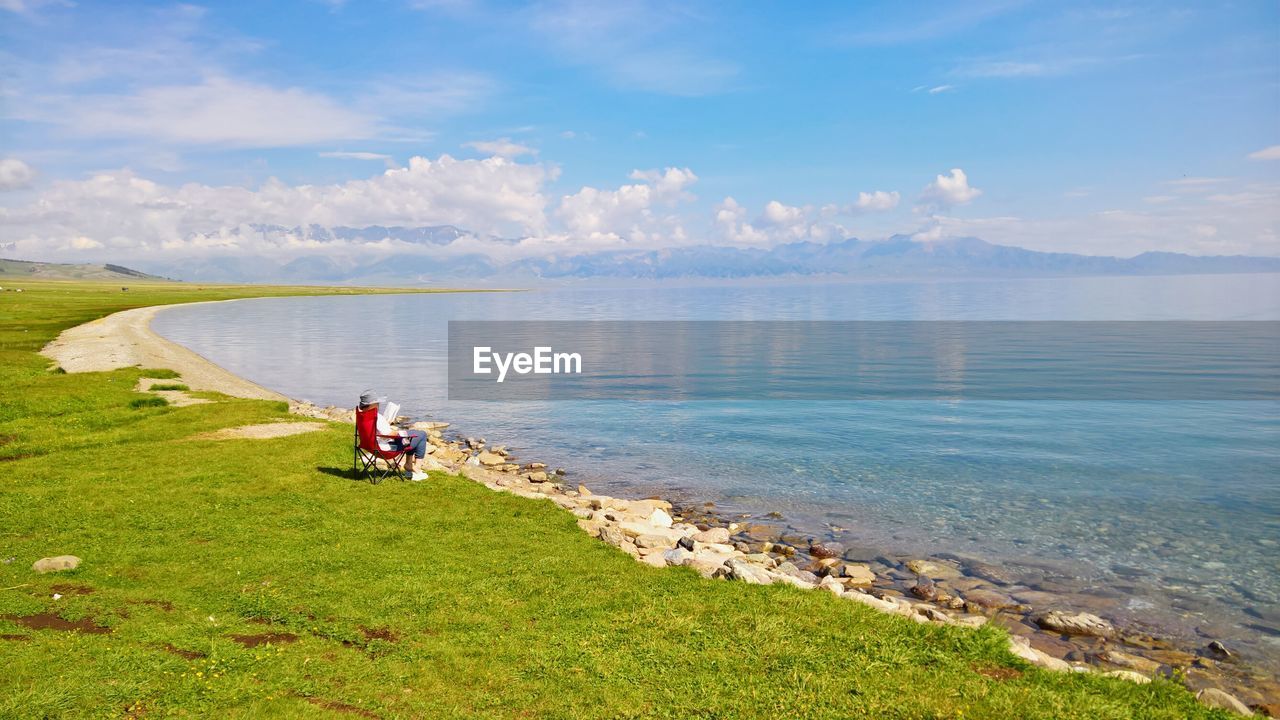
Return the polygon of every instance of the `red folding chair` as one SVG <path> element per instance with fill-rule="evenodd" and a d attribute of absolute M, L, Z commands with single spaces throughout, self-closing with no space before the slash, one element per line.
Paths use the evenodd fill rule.
<path fill-rule="evenodd" d="M 357 478 L 367 475 L 372 485 L 388 477 L 394 476 L 403 479 L 406 459 L 411 450 L 407 445 L 402 449 L 393 449 L 384 446 L 380 441 L 394 439 L 399 441 L 400 435 L 385 435 L 377 433 L 377 411 L 371 408 L 366 410 L 357 410 L 356 416 L 353 469 Z M 378 465 L 382 460 L 382 468 Z"/>

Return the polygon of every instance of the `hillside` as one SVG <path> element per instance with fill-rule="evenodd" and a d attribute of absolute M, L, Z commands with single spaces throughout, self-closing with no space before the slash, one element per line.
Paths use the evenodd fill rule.
<path fill-rule="evenodd" d="M 148 274 L 122 266 L 110 264 L 87 264 L 49 263 L 7 259 L 0 258 L 0 278 L 15 278 L 53 280 L 97 280 L 110 281 L 114 280 L 145 281 L 166 280 L 166 278 Z"/>

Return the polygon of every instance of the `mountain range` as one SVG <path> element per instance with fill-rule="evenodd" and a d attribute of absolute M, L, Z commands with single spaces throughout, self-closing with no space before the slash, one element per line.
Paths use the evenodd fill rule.
<path fill-rule="evenodd" d="M 1129 258 L 1046 252 L 993 244 L 972 236 L 923 242 L 901 235 L 882 240 L 847 239 L 830 243 L 794 242 L 767 249 L 704 245 L 655 250 L 611 250 L 499 261 L 478 251 L 460 251 L 449 246 L 476 235 L 452 226 L 415 227 L 288 227 L 255 225 L 236 232 L 251 232 L 268 243 L 281 238 L 304 239 L 312 248 L 285 261 L 244 254 L 215 255 L 176 263 L 157 259 L 136 262 L 150 273 L 204 282 L 393 283 L 454 281 L 495 282 L 592 279 L 647 280 L 818 277 L 880 278 L 961 277 L 1034 277 L 1096 275 L 1153 275 L 1280 272 L 1280 257 L 1200 256 L 1151 251 Z M 519 241 L 484 237 L 485 243 L 515 246 Z M 331 242 L 340 252 L 323 247 Z"/>

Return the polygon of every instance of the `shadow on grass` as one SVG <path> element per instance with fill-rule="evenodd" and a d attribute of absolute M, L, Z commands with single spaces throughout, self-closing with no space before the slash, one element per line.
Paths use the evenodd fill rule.
<path fill-rule="evenodd" d="M 316 470 L 321 473 L 332 476 L 348 480 L 359 481 L 368 481 L 367 476 L 362 473 L 358 473 L 349 467 L 343 468 L 317 466 Z"/>

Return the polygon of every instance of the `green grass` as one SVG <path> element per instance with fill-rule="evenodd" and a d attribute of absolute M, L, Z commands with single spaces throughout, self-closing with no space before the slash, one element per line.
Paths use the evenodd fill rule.
<path fill-rule="evenodd" d="M 190 389 L 188 385 L 177 383 L 171 383 L 167 384 L 153 384 L 149 387 L 149 391 L 189 391 Z"/>
<path fill-rule="evenodd" d="M 703 580 L 687 570 L 649 568 L 578 531 L 571 516 L 550 504 L 488 491 L 476 483 L 438 473 L 422 484 L 352 482 L 349 427 L 334 424 L 326 431 L 272 440 L 199 440 L 196 436 L 216 429 L 288 418 L 284 403 L 229 399 L 185 407 L 133 407 L 139 377 L 160 377 L 153 368 L 57 375 L 35 351 L 62 329 L 126 307 L 198 299 L 324 291 L 320 289 L 136 287 L 126 294 L 90 284 L 28 283 L 24 294 L 0 294 L 0 543 L 0 578 L 0 617 L 51 613 L 72 621 L 88 619 L 111 630 L 103 635 L 34 629 L 0 618 L 0 653 L 0 717 L 360 717 L 358 710 L 382 718 L 1161 718 L 1214 717 L 1174 683 L 1139 686 L 1090 675 L 1059 675 L 1033 669 L 1006 653 L 1001 632 L 924 626 L 818 592 Z M 37 558 L 63 553 L 84 558 L 80 569 L 39 576 L 29 569 Z M 278 641 L 248 648 L 233 637 L 270 635 Z"/>

